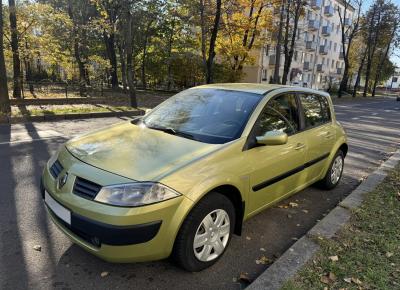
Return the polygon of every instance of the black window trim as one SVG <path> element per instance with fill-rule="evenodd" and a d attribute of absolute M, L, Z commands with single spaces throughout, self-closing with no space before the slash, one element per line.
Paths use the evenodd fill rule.
<path fill-rule="evenodd" d="M 296 91 L 285 91 L 287 92 L 282 92 L 275 95 L 270 98 L 264 106 L 258 116 L 250 131 L 249 136 L 248 134 L 247 139 L 242 151 L 246 151 L 256 147 L 260 147 L 255 144 L 253 144 L 255 138 L 252 138 L 254 133 L 255 127 L 260 117 L 264 112 L 270 102 L 280 96 L 288 94 L 292 94 L 294 95 L 297 107 L 297 119 L 299 127 L 295 133 L 288 135 L 288 138 L 302 132 L 301 127 L 301 117 L 302 119 L 300 112 L 302 112 L 302 109 L 300 101 Z"/>
<path fill-rule="evenodd" d="M 296 92 L 296 99 L 298 100 L 299 110 L 300 126 L 300 130 L 296 133 L 300 133 L 326 125 L 333 122 L 331 105 L 327 97 L 321 94 L 313 93 L 315 92 L 309 94 L 313 95 L 323 98 L 325 99 L 328 105 L 329 115 L 329 120 L 320 124 L 310 127 L 306 128 L 305 123 L 304 107 L 300 99 L 300 95 L 303 94 L 308 94 L 305 92 Z"/>

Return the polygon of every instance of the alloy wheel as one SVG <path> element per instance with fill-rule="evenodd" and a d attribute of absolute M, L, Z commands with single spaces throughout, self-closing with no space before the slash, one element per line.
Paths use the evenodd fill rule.
<path fill-rule="evenodd" d="M 332 184 L 336 184 L 339 180 L 341 176 L 343 169 L 343 162 L 342 155 L 341 157 L 340 155 L 336 157 L 333 163 L 331 171 L 331 182 Z"/>

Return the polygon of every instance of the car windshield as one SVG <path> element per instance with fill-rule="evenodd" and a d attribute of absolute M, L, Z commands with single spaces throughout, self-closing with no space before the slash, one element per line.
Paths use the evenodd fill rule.
<path fill-rule="evenodd" d="M 146 127 L 167 132 L 172 134 L 206 143 L 221 144 L 237 139 L 241 134 L 249 118 L 255 107 L 261 99 L 263 95 L 236 91 L 213 89 L 188 89 L 168 99 L 141 120 Z"/>

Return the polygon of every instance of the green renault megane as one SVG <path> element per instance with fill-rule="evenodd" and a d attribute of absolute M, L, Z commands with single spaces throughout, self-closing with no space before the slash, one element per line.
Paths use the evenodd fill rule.
<path fill-rule="evenodd" d="M 132 121 L 120 123 L 73 139 L 65 143 L 48 162 L 42 176 L 42 192 L 45 205 L 52 220 L 72 241 L 96 256 L 111 262 L 127 262 L 156 260 L 172 256 L 186 270 L 199 271 L 215 263 L 225 252 L 233 234 L 240 235 L 243 221 L 285 198 L 317 182 L 328 190 L 339 184 L 348 147 L 344 130 L 336 120 L 331 100 L 327 93 L 309 89 L 285 86 L 253 84 L 217 84 L 197 87 L 186 90 L 170 98 L 145 115 Z"/>

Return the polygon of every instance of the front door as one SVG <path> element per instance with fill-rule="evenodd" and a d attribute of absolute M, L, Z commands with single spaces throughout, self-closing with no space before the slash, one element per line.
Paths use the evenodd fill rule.
<path fill-rule="evenodd" d="M 250 174 L 250 182 L 249 211 L 253 212 L 261 209 L 280 198 L 293 191 L 303 183 L 302 170 L 305 161 L 306 143 L 303 134 L 299 133 L 299 120 L 298 107 L 295 94 L 282 94 L 270 100 L 260 115 L 249 137 L 249 141 L 255 140 L 255 136 L 261 136 L 270 131 L 280 131 L 285 132 L 288 136 L 288 142 L 283 145 L 278 145 L 258 146 L 255 144 L 244 152 L 246 160 L 252 165 L 252 171 Z"/>

